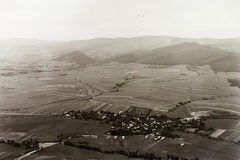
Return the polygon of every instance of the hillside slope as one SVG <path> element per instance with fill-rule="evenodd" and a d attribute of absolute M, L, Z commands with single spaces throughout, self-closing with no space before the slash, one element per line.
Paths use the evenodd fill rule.
<path fill-rule="evenodd" d="M 240 55 L 228 52 L 224 50 L 196 43 L 190 42 L 192 43 L 184 43 L 178 44 L 176 45 L 159 48 L 153 50 L 147 51 L 131 52 L 133 53 L 126 54 L 108 59 L 107 61 L 116 61 L 124 63 L 133 63 L 133 62 L 149 64 L 153 64 L 164 65 L 162 64 L 171 65 L 181 64 L 200 65 L 209 65 L 216 71 L 240 71 L 239 64 Z"/>
<path fill-rule="evenodd" d="M 79 51 L 76 51 L 66 54 L 60 56 L 54 59 L 54 60 L 61 61 L 66 61 L 75 63 L 81 65 L 93 64 L 97 62 L 96 60 L 86 55 Z"/>
<path fill-rule="evenodd" d="M 140 36 L 142 37 L 124 38 L 100 38 L 85 40 L 63 41 L 44 41 L 32 39 L 16 39 L 0 40 L 0 55 L 8 55 L 12 54 L 16 55 L 33 54 L 49 54 L 63 52 L 67 54 L 74 51 L 79 50 L 84 54 L 95 59 L 103 60 L 112 56 L 118 55 L 131 52 L 135 52 L 139 50 L 151 50 L 156 49 L 160 47 L 170 46 L 186 42 L 195 42 L 201 44 L 207 45 L 226 50 L 232 52 L 240 53 L 240 38 L 220 39 L 215 39 L 205 38 L 199 39 L 187 38 L 183 38 L 167 36 Z"/>

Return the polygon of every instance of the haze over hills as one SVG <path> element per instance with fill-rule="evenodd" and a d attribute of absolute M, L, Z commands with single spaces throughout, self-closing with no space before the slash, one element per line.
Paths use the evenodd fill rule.
<path fill-rule="evenodd" d="M 0 54 L 2 58 L 9 56 L 36 55 L 47 55 L 52 60 L 64 61 L 69 60 L 77 64 L 92 64 L 98 61 L 109 61 L 113 60 L 126 63 L 133 62 L 152 64 L 190 64 L 199 65 L 210 64 L 215 71 L 239 71 L 239 61 L 240 45 L 240 38 L 218 39 L 205 38 L 199 39 L 164 36 L 140 36 L 142 37 L 124 38 L 99 38 L 87 40 L 63 41 L 45 41 L 33 39 L 9 39 L 0 41 Z"/>
<path fill-rule="evenodd" d="M 213 44 L 211 46 L 218 48 L 220 48 L 231 52 L 240 53 L 240 40 L 238 39 L 236 39 L 235 43 L 234 41 L 232 42 L 225 42 Z"/>
<path fill-rule="evenodd" d="M 32 54 L 48 53 L 59 52 L 63 52 L 67 53 L 72 52 L 76 50 L 80 50 L 93 58 L 96 58 L 102 60 L 118 54 L 133 52 L 139 50 L 150 50 L 155 49 L 161 47 L 169 46 L 186 42 L 196 42 L 196 43 L 208 45 L 223 49 L 232 52 L 240 53 L 240 38 L 220 39 L 214 39 L 206 38 L 198 39 L 188 38 L 184 38 L 165 36 L 140 36 L 142 37 L 124 38 L 99 38 L 87 40 L 63 41 L 45 41 L 33 39 L 34 40 L 28 39 L 9 39 L 0 41 L 0 54 L 8 54 L 12 53 L 19 54 L 25 54 L 23 53 Z"/>
<path fill-rule="evenodd" d="M 134 52 L 127 54 L 116 56 L 106 60 L 106 62 L 111 61 L 117 61 L 123 63 L 143 63 L 147 64 L 168 65 L 184 64 L 199 65 L 209 65 L 216 71 L 240 71 L 239 63 L 240 58 L 240 54 L 233 53 L 220 49 L 192 42 L 190 43 L 187 42 L 179 44 L 160 48 L 148 51 L 142 51 Z"/>
<path fill-rule="evenodd" d="M 92 64 L 97 62 L 96 60 L 84 54 L 79 51 L 76 51 L 69 53 L 59 57 L 53 60 L 62 61 L 66 61 L 75 63 L 79 65 L 83 65 Z"/>

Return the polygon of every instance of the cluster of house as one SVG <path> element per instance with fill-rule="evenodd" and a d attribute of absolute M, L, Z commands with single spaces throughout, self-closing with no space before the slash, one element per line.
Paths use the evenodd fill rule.
<path fill-rule="evenodd" d="M 56 67 L 42 66 L 36 66 L 35 68 L 34 66 L 32 70 L 36 72 L 45 72 L 56 71 L 60 71 L 60 67 L 54 66 Z"/>
<path fill-rule="evenodd" d="M 61 68 L 57 66 L 44 66 L 46 65 L 40 66 L 35 66 L 31 64 L 27 65 L 19 65 L 18 67 L 14 66 L 10 66 L 3 68 L 6 70 L 14 71 L 17 74 L 25 73 L 36 72 L 44 72 L 59 71 L 63 69 L 64 68 Z"/>
<path fill-rule="evenodd" d="M 126 112 L 113 113 L 108 111 L 71 111 L 62 113 L 62 115 L 76 119 L 92 120 L 103 121 L 112 125 L 111 129 L 105 134 L 116 136 L 121 136 L 144 135 L 154 135 L 154 140 L 159 140 L 165 137 L 174 138 L 178 138 L 179 136 L 173 134 L 173 131 L 191 132 L 194 133 L 197 131 L 201 132 L 209 130 L 209 129 L 205 127 L 205 123 L 203 123 L 200 119 L 190 118 L 184 118 L 186 119 L 178 118 L 170 118 L 165 115 L 156 116 L 158 115 L 143 117 L 139 117 L 133 116 Z"/>
<path fill-rule="evenodd" d="M 14 71 L 16 75 L 17 74 L 25 73 L 38 72 L 46 72 L 59 71 L 63 71 L 74 70 L 84 67 L 79 65 L 73 65 L 57 66 L 50 66 L 43 64 L 33 65 L 35 64 L 29 63 L 25 63 L 23 64 L 19 63 L 15 65 L 9 65 L 4 67 L 0 66 L 1 69 L 6 70 Z"/>

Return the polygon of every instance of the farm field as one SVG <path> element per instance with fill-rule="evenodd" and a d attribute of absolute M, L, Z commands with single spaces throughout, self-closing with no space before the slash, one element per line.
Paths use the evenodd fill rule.
<path fill-rule="evenodd" d="M 196 157 L 197 155 L 201 158 L 199 159 L 217 159 L 215 160 L 222 159 L 228 159 L 235 160 L 239 159 L 240 155 L 239 153 L 240 149 L 239 145 L 233 144 L 235 143 L 230 143 L 226 141 L 216 141 L 210 140 L 207 138 L 199 138 L 202 136 L 196 136 L 198 135 L 176 132 L 177 133 L 185 138 L 192 146 L 196 147 L 196 148 L 192 150 L 189 148 L 184 148 L 187 150 L 178 153 L 182 153 L 182 155 L 186 154 L 187 151 L 191 152 L 191 151 L 195 153 Z"/>
<path fill-rule="evenodd" d="M 68 133 L 74 133 L 85 134 L 89 133 L 96 134 L 105 134 L 106 131 L 110 129 L 110 125 L 104 124 L 99 125 L 99 122 L 91 121 L 82 121 L 74 119 L 68 118 L 64 118 L 60 116 L 48 115 L 0 115 L 1 120 L 0 127 L 0 139 L 6 140 L 9 139 L 13 139 L 18 142 L 28 139 L 37 139 L 41 141 L 48 141 L 57 140 L 57 136 L 61 133 L 65 134 Z"/>
<path fill-rule="evenodd" d="M 0 132 L 0 139 L 5 140 L 10 139 L 16 142 L 23 142 L 24 140 L 35 139 L 42 141 L 52 141 L 57 140 L 57 136 L 61 133 L 66 134 L 103 134 L 110 129 L 110 125 L 102 124 L 100 126 L 98 122 L 90 121 L 85 121 L 75 120 L 68 118 L 63 118 L 59 116 L 48 116 L 40 115 L 42 116 L 31 115 L 33 116 L 25 115 L 1 115 Z M 118 158 L 119 159 L 128 158 L 123 156 L 117 155 L 108 155 L 97 153 L 92 151 L 80 150 L 71 147 L 60 145 L 56 145 L 36 153 L 24 159 L 43 159 L 50 158 L 65 159 L 73 156 L 85 158 L 99 158 L 103 157 L 106 159 Z M 4 160 L 13 159 L 19 155 L 24 152 L 28 149 L 14 147 L 8 144 L 4 144 L 0 143 L 0 158 Z M 75 155 L 72 154 L 75 153 Z"/>
<path fill-rule="evenodd" d="M 93 138 L 87 138 L 83 137 L 70 139 L 70 141 L 75 143 L 82 142 L 88 142 L 90 146 L 94 146 L 104 150 L 108 150 L 112 151 L 117 150 L 139 151 L 139 153 L 150 152 L 156 155 L 161 155 L 166 158 L 167 154 L 177 155 L 180 157 L 185 157 L 189 159 L 193 159 L 197 157 L 200 159 L 207 159 L 209 158 L 214 160 L 223 159 L 231 159 L 235 160 L 239 159 L 239 153 L 240 147 L 235 145 L 236 144 L 231 144 L 227 142 L 213 141 L 206 138 L 201 138 L 203 137 L 190 134 L 186 134 L 178 133 L 183 135 L 186 140 L 182 139 L 183 140 L 175 140 L 167 138 L 161 141 L 154 141 L 152 136 L 146 138 L 143 136 L 128 136 L 123 140 L 120 136 L 115 141 L 113 137 L 107 138 L 103 137 Z M 184 142 L 184 146 L 179 146 Z M 234 146 L 233 150 L 229 149 Z"/>
<path fill-rule="evenodd" d="M 209 140 L 197 135 L 180 133 L 188 141 L 182 140 L 174 140 L 166 138 L 165 140 L 157 142 L 153 140 L 153 137 L 146 138 L 143 136 L 127 136 L 125 140 L 122 140 L 120 136 L 115 142 L 112 137 L 108 139 L 100 136 L 110 129 L 110 125 L 102 124 L 97 123 L 99 122 L 76 120 L 59 116 L 53 116 L 21 115 L 1 115 L 1 123 L 0 130 L 5 132 L 1 132 L 1 139 L 15 138 L 15 140 L 20 142 L 27 139 L 37 139 L 41 141 L 51 140 L 55 140 L 60 133 L 67 134 L 94 134 L 98 135 L 98 138 L 73 138 L 72 141 L 85 141 L 89 142 L 89 145 L 97 146 L 103 149 L 111 150 L 118 149 L 122 149 L 132 151 L 147 152 L 151 152 L 157 155 L 159 154 L 165 156 L 168 154 L 178 155 L 180 157 L 184 157 L 193 158 L 197 157 L 201 159 L 206 159 L 208 155 L 213 159 L 232 159 L 234 160 L 239 158 L 239 146 L 233 143 Z M 71 155 L 79 156 L 83 154 L 87 158 L 95 158 L 90 155 L 97 155 L 99 154 L 107 158 L 110 157 L 118 157 L 125 158 L 118 155 L 103 155 L 96 152 L 87 156 L 91 151 L 88 151 L 61 145 L 57 145 L 45 149 L 30 156 L 26 159 L 35 159 L 38 157 L 44 158 L 45 157 L 53 158 L 54 157 L 59 159 L 66 158 Z M 8 150 L 9 154 L 4 151 L 5 147 L 2 147 L 2 155 L 8 157 L 18 156 L 17 153 L 23 152 L 23 150 L 19 150 L 19 152 L 12 150 Z M 181 142 L 186 146 L 180 147 Z M 233 148 L 230 152 L 229 148 Z M 65 151 L 60 150 L 65 148 Z M 11 151 L 12 155 L 9 155 Z"/>
<path fill-rule="evenodd" d="M 56 140 L 58 135 L 61 133 L 103 134 L 110 129 L 110 125 L 102 124 L 92 121 L 82 121 L 59 116 L 59 114 L 73 110 L 94 111 L 108 111 L 116 113 L 124 111 L 137 115 L 140 110 L 135 111 L 132 106 L 140 108 L 145 108 L 144 115 L 151 114 L 165 114 L 170 117 L 180 117 L 185 118 L 203 116 L 207 116 L 213 113 L 214 110 L 226 111 L 236 115 L 240 115 L 240 101 L 238 97 L 240 96 L 239 87 L 231 86 L 228 80 L 228 74 L 222 73 L 214 73 L 209 66 L 199 66 L 192 70 L 186 65 L 167 66 L 162 68 L 155 68 L 150 65 L 133 63 L 123 64 L 114 62 L 68 71 L 41 72 L 0 77 L 1 86 L 0 105 L 0 135 L 1 139 L 11 138 L 17 142 L 21 142 L 28 138 L 43 140 Z M 239 159 L 239 146 L 233 143 L 240 141 L 239 123 L 239 119 L 207 119 L 205 122 L 207 126 L 215 128 L 215 132 L 211 133 L 213 138 L 221 138 L 224 142 L 210 140 L 199 137 L 195 138 L 188 134 L 183 136 L 187 137 L 188 141 L 166 139 L 156 144 L 152 139 L 146 139 L 143 137 L 136 137 L 128 138 L 126 142 L 117 142 L 115 147 L 119 149 L 137 150 L 147 152 L 160 153 L 164 155 L 171 154 L 183 157 L 206 159 L 205 155 L 210 153 L 212 159 Z M 59 159 L 68 157 L 73 152 L 68 151 L 69 147 L 57 145 L 35 154 L 28 157 L 31 159 L 39 159 L 58 155 Z M 100 138 L 95 142 L 90 142 L 96 145 L 108 148 L 112 141 Z M 171 112 L 167 111 L 180 104 L 180 102 L 190 102 Z M 217 146 L 225 146 L 228 153 L 224 153 L 224 148 L 220 147 L 216 149 L 209 147 L 213 143 Z M 55 148 L 56 150 L 67 147 L 66 153 L 61 154 L 53 149 Z M 80 154 L 87 155 L 88 151 L 81 151 L 76 156 Z M 3 156 L 9 154 L 3 150 L 0 153 Z M 184 147 L 178 146 L 182 143 L 186 143 Z M 233 74 L 229 73 L 229 76 L 233 79 Z M 137 146 L 138 142 L 143 144 Z M 230 148 L 235 148 L 229 152 Z"/>
<path fill-rule="evenodd" d="M 66 71 L 66 76 L 59 76 L 60 71 L 52 72 L 43 72 L 1 77 L 0 81 L 2 82 L 0 112 L 5 113 L 46 114 L 55 114 L 73 109 L 84 109 L 84 107 L 96 110 L 100 109 L 102 104 L 106 104 L 105 108 L 109 108 L 110 105 L 127 107 L 134 106 L 153 109 L 160 111 L 166 111 L 180 102 L 191 100 L 192 102 L 189 106 L 189 111 L 193 112 L 201 110 L 206 111 L 212 110 L 216 106 L 221 108 L 230 110 L 236 113 L 239 112 L 239 103 L 238 97 L 240 93 L 237 87 L 230 86 L 226 79 L 226 75 L 222 73 L 215 74 L 209 66 L 199 66 L 194 70 L 188 70 L 188 65 L 182 65 L 168 66 L 165 68 L 152 68 L 148 65 L 132 63 L 127 64 L 115 63 L 107 63 L 97 66 L 93 66 L 71 71 Z M 90 96 L 95 98 L 90 102 L 86 103 L 81 100 Z M 117 83 L 122 85 L 116 90 L 115 88 Z M 81 79 L 80 89 L 75 87 L 80 85 L 78 84 Z"/>
<path fill-rule="evenodd" d="M 90 159 L 109 160 L 115 159 L 116 160 L 135 160 L 137 159 L 131 158 L 129 158 L 125 156 L 114 154 L 113 155 L 98 153 L 98 152 L 81 149 L 75 148 L 76 147 L 64 146 L 59 144 L 45 149 L 34 154 L 29 156 L 30 157 L 24 158 L 27 160 L 36 160 L 55 159 L 61 160 L 70 159 L 76 159 L 83 160 Z M 140 159 L 139 159 L 138 160 L 142 160 Z"/>
<path fill-rule="evenodd" d="M 239 115 L 240 113 L 240 106 L 239 108 L 240 103 L 239 96 L 233 95 L 235 96 L 223 97 L 218 98 L 211 100 L 198 100 L 193 102 L 188 106 L 190 106 L 192 111 L 201 110 L 210 111 L 208 110 L 213 110 L 217 108 L 221 110 L 229 111 L 230 112 Z"/>
<path fill-rule="evenodd" d="M 171 108 L 175 107 L 178 103 L 190 100 L 191 102 L 184 112 L 188 112 L 189 116 L 193 112 L 197 112 L 201 111 L 208 112 L 212 111 L 216 107 L 222 110 L 227 110 L 239 115 L 239 98 L 240 93 L 238 88 L 230 85 L 227 79 L 228 74 L 233 79 L 234 73 L 214 73 L 209 66 L 199 66 L 189 70 L 188 65 L 182 65 L 168 66 L 160 68 L 155 68 L 150 65 L 133 63 L 123 64 L 115 62 L 111 62 L 96 66 L 92 66 L 70 71 L 65 71 L 65 76 L 58 76 L 64 72 L 57 71 L 53 72 L 41 72 L 1 77 L 0 81 L 2 85 L 1 90 L 1 101 L 0 108 L 1 114 L 5 113 L 30 114 L 57 114 L 71 110 L 107 110 L 115 112 L 124 111 L 133 106 L 152 109 L 155 111 L 167 111 Z M 116 89 L 116 84 L 123 84 Z M 82 83 L 78 83 L 80 79 Z M 89 100 L 92 96 L 93 100 Z"/>
<path fill-rule="evenodd" d="M 25 150 L 23 148 L 19 148 L 15 149 L 17 148 L 6 144 L 1 144 L 0 142 L 0 159 L 3 160 L 10 160 L 15 158 L 16 157 L 17 157 L 22 154 Z"/>
<path fill-rule="evenodd" d="M 95 101 L 98 101 L 107 103 L 122 104 L 126 105 L 128 104 L 136 106 L 150 108 L 161 111 L 167 111 L 168 109 L 173 107 L 180 102 L 189 100 L 193 101 L 190 105 L 190 112 L 193 112 L 201 110 L 209 110 L 207 107 L 211 107 L 210 100 L 214 105 L 216 101 L 228 102 L 229 100 L 229 105 L 234 105 L 233 110 L 234 112 L 238 111 L 238 107 L 235 106 L 239 105 L 237 95 L 238 97 L 240 93 L 238 87 L 230 87 L 228 82 L 225 77 L 221 77 L 221 74 L 215 74 L 209 66 L 198 66 L 195 71 L 191 71 L 187 69 L 187 66 L 182 65 L 174 66 L 167 68 L 150 68 L 140 64 L 130 72 L 126 69 L 125 75 L 130 77 L 127 82 L 121 87 L 120 87 L 118 92 L 107 92 L 95 98 Z M 125 82 L 120 76 L 118 83 Z M 123 64 L 128 68 L 132 64 Z M 225 109 L 224 105 L 219 105 L 220 109 L 222 107 Z M 107 69 L 107 64 L 105 64 L 104 68 Z M 98 83 L 100 87 L 103 83 Z M 208 101 L 202 99 L 210 99 Z M 198 105 L 202 103 L 204 105 Z M 205 109 L 200 107 L 206 107 Z"/>

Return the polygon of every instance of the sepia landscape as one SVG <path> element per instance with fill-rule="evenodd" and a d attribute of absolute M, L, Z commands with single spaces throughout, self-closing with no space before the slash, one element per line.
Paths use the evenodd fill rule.
<path fill-rule="evenodd" d="M 197 158 L 204 159 L 210 155 L 214 158 L 239 159 L 240 123 L 239 94 L 239 54 L 231 51 L 239 49 L 233 44 L 240 42 L 240 38 L 219 40 L 209 39 L 186 39 L 163 36 L 147 36 L 143 37 L 112 39 L 105 38 L 80 41 L 59 42 L 37 41 L 30 48 L 28 43 L 36 40 L 14 39 L 1 42 L 1 51 L 17 53 L 14 57 L 6 57 L 1 60 L 1 140 L 12 145 L 1 144 L 6 150 L 0 154 L 7 157 L 19 155 L 23 152 L 36 149 L 38 143 L 44 143 L 53 142 L 58 144 L 31 155 L 27 159 L 33 159 L 40 156 L 61 157 L 67 157 L 73 145 L 77 148 L 86 146 L 91 147 L 90 151 L 84 150 L 82 154 L 89 158 L 95 158 L 102 157 L 106 150 L 115 154 L 111 155 L 104 155 L 108 159 L 116 158 L 121 159 L 127 159 L 130 153 L 138 152 L 138 156 L 148 153 L 163 158 L 171 155 L 191 159 Z M 227 42 L 231 47 L 223 48 Z M 92 150 L 93 146 L 102 151 Z M 159 42 L 153 46 L 153 41 Z M 80 156 L 76 153 L 71 156 Z M 93 154 L 87 152 L 100 152 Z M 64 147 L 60 143 L 65 143 Z"/>
<path fill-rule="evenodd" d="M 0 132 L 0 159 L 7 160 L 64 160 L 68 159 L 95 160 L 144 160 L 240 160 L 240 44 L 240 38 L 238 34 L 233 38 L 187 38 L 183 36 L 145 35 L 120 37 L 119 36 L 108 38 L 78 38 L 81 40 L 39 40 L 42 38 L 5 38 L 0 41 Z"/>

